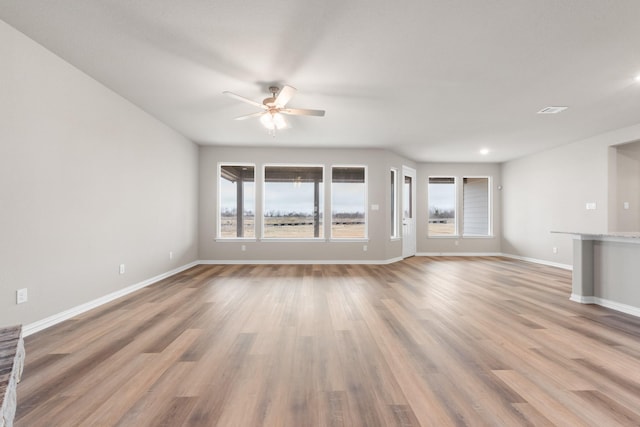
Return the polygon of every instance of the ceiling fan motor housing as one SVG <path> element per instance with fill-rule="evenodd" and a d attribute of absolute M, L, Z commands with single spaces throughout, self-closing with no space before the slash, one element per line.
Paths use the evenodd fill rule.
<path fill-rule="evenodd" d="M 271 92 L 272 96 L 263 100 L 263 104 L 266 106 L 271 107 L 275 107 L 275 101 L 280 90 L 277 86 L 270 86 L 269 88 L 269 92 Z"/>

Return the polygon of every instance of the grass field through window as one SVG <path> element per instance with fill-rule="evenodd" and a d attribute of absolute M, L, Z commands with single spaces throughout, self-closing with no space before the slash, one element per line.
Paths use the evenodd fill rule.
<path fill-rule="evenodd" d="M 268 238 L 314 238 L 314 227 L 313 217 L 286 217 L 267 217 L 264 224 L 263 237 Z M 334 238 L 354 238 L 363 236 L 365 227 L 364 220 L 356 218 L 354 219 L 345 219 L 333 224 L 332 230 Z M 236 217 L 221 217 L 221 238 L 236 238 Z M 244 223 L 245 232 L 251 230 L 252 236 L 255 229 L 255 218 L 246 219 Z M 323 225 L 321 222 L 320 227 L 320 233 L 322 237 Z"/>
<path fill-rule="evenodd" d="M 444 223 L 428 223 L 428 234 L 430 237 L 437 236 L 448 236 L 455 235 L 455 223 L 453 219 L 449 219 Z"/>

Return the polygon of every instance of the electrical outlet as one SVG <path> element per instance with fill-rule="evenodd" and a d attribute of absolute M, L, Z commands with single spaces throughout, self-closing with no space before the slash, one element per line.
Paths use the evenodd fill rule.
<path fill-rule="evenodd" d="M 623 208 L 626 210 L 628 210 L 630 207 L 630 203 L 628 202 L 624 202 L 623 204 Z"/>
<path fill-rule="evenodd" d="M 119 267 L 119 274 L 124 274 L 125 272 L 125 264 L 120 264 Z"/>
<path fill-rule="evenodd" d="M 368 246 L 367 245 L 363 245 L 363 251 L 367 252 L 366 251 L 368 250 Z"/>
<path fill-rule="evenodd" d="M 246 251 L 246 245 L 241 245 L 241 251 Z"/>
<path fill-rule="evenodd" d="M 28 301 L 28 292 L 27 288 L 21 288 L 23 289 L 18 289 L 16 292 L 16 304 L 20 304 L 24 303 Z"/>
<path fill-rule="evenodd" d="M 586 206 L 586 210 L 596 210 L 597 208 L 597 204 L 594 202 L 587 202 L 585 208 Z"/>
<path fill-rule="evenodd" d="M 558 249 L 557 247 L 553 247 L 552 250 L 553 253 L 556 254 L 558 253 Z"/>
<path fill-rule="evenodd" d="M 173 253 L 171 250 L 169 253 L 169 260 L 172 260 L 173 258 Z"/>

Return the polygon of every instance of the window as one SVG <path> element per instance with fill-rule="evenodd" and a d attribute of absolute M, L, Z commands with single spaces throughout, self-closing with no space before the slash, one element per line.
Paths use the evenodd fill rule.
<path fill-rule="evenodd" d="M 264 199 L 263 238 L 284 238 L 288 239 L 305 238 L 323 238 L 322 215 L 323 207 L 323 166 L 264 166 Z"/>
<path fill-rule="evenodd" d="M 390 172 L 390 209 L 391 207 L 390 218 L 391 223 L 390 226 L 390 238 L 398 238 L 398 205 L 397 184 L 397 180 L 398 170 L 393 168 L 392 168 Z"/>
<path fill-rule="evenodd" d="M 463 236 L 490 236 L 489 181 L 489 177 L 465 177 L 463 180 Z"/>
<path fill-rule="evenodd" d="M 413 214 L 412 210 L 413 206 L 412 199 L 413 192 L 412 187 L 412 176 L 404 176 L 403 195 L 403 215 L 404 219 L 409 219 L 413 218 Z"/>
<path fill-rule="evenodd" d="M 219 199 L 218 238 L 255 238 L 255 200 L 254 165 L 219 165 Z"/>
<path fill-rule="evenodd" d="M 428 236 L 453 236 L 457 234 L 456 219 L 456 181 L 454 177 L 429 177 L 428 182 Z"/>
<path fill-rule="evenodd" d="M 366 192 L 365 167 L 361 166 L 336 166 L 332 168 L 331 196 L 332 202 L 331 208 L 332 212 L 331 235 L 332 238 L 367 238 L 366 221 Z"/>

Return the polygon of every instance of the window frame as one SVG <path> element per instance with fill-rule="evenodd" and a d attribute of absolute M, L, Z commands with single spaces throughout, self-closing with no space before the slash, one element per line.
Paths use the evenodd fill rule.
<path fill-rule="evenodd" d="M 454 175 L 429 175 L 427 178 L 427 237 L 430 238 L 437 239 L 460 238 L 460 228 L 458 223 L 460 218 L 459 211 L 459 203 L 458 198 L 459 194 L 458 187 L 460 181 L 458 176 Z M 453 179 L 454 193 L 454 217 L 453 221 L 454 227 L 454 233 L 444 235 L 433 235 L 429 233 L 430 207 L 431 209 L 430 200 L 431 196 L 429 190 L 430 180 L 433 178 L 441 178 Z"/>
<path fill-rule="evenodd" d="M 256 195 L 258 185 L 257 178 L 257 167 L 255 163 L 247 162 L 217 162 L 217 188 L 216 225 L 215 240 L 224 242 L 225 241 L 257 241 L 257 223 L 256 218 L 258 214 L 257 210 Z M 254 181 L 254 202 L 253 206 L 254 218 L 254 237 L 230 237 L 222 236 L 222 217 L 221 213 L 222 201 L 222 193 L 221 189 L 222 185 L 222 168 L 226 166 L 253 167 Z"/>
<path fill-rule="evenodd" d="M 390 224 L 390 240 L 401 240 L 400 231 L 400 224 L 399 205 L 398 207 L 399 199 L 399 168 L 390 167 L 391 181 L 391 186 L 390 202 L 391 208 L 390 215 L 391 213 Z"/>
<path fill-rule="evenodd" d="M 327 241 L 326 234 L 325 213 L 326 205 L 325 197 L 326 189 L 324 185 L 326 182 L 326 167 L 324 164 L 308 163 L 266 163 L 262 165 L 261 201 L 262 201 L 260 214 L 261 218 L 260 224 L 261 226 L 260 241 L 269 242 L 323 242 Z M 299 168 L 322 168 L 322 188 L 319 193 L 323 204 L 319 208 L 318 214 L 321 215 L 321 222 L 319 226 L 322 231 L 322 237 L 271 237 L 265 236 L 266 189 L 267 182 L 266 179 L 266 170 L 268 167 Z"/>
<path fill-rule="evenodd" d="M 464 238 L 476 239 L 481 238 L 494 238 L 493 229 L 493 201 L 492 180 L 492 176 L 484 175 L 464 175 L 461 177 L 462 195 L 462 215 L 461 219 L 462 225 L 462 231 L 461 236 Z M 466 234 L 465 230 L 464 215 L 465 206 L 464 205 L 464 181 L 466 178 L 475 179 L 487 179 L 487 219 L 488 223 L 487 226 L 488 232 L 486 235 L 470 234 Z"/>
<path fill-rule="evenodd" d="M 369 217 L 368 208 L 368 178 L 368 166 L 361 164 L 331 164 L 329 167 L 330 172 L 329 187 L 329 204 L 327 205 L 330 221 L 327 226 L 329 233 L 329 241 L 334 242 L 369 242 L 368 227 L 368 221 Z M 333 181 L 333 168 L 362 168 L 364 171 L 364 207 L 364 237 L 333 237 L 333 198 L 334 194 Z"/>

